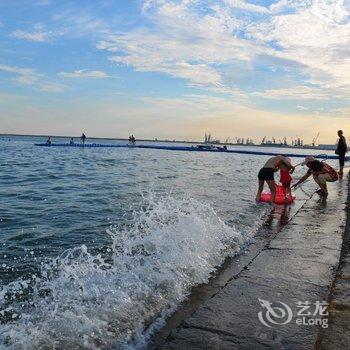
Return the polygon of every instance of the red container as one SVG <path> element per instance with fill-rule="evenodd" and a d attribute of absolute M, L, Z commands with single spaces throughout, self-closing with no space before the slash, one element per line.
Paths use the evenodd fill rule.
<path fill-rule="evenodd" d="M 288 204 L 293 203 L 296 197 L 294 193 L 293 193 L 290 195 L 285 195 L 284 191 L 283 186 L 279 185 L 276 184 L 276 194 L 274 203 L 279 204 Z M 269 192 L 262 192 L 261 196 L 260 201 L 265 202 L 270 202 L 271 200 L 271 193 Z"/>

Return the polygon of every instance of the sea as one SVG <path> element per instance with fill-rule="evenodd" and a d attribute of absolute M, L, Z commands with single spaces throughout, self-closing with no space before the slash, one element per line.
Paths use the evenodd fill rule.
<path fill-rule="evenodd" d="M 33 143 L 46 140 L 40 137 L 2 135 L 0 141 L 0 349 L 144 349 L 153 335 L 165 324 L 166 320 L 189 295 L 193 287 L 206 283 L 225 259 L 243 253 L 247 246 L 254 243 L 254 237 L 274 206 L 255 202 L 258 171 L 269 157 L 254 155 L 119 148 L 83 148 L 37 147 Z M 312 180 L 300 189 L 305 193 L 312 194 L 316 187 Z M 293 150 L 294 153 L 313 154 L 330 152 L 313 150 Z M 109 143 L 126 143 L 122 141 L 96 139 L 92 142 Z M 301 165 L 295 172 L 296 179 L 307 171 Z M 63 142 L 69 139 L 53 138 L 53 142 Z M 292 162 L 297 163 L 302 160 L 296 157 Z M 286 149 L 274 149 L 282 154 Z"/>

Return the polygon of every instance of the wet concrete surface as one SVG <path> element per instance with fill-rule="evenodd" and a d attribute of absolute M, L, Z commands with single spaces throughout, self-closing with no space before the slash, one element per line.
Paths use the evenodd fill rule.
<path fill-rule="evenodd" d="M 327 350 L 350 349 L 350 208 L 348 205 L 347 212 L 347 219 L 346 226 L 343 237 L 343 242 L 339 267 L 338 268 L 334 282 L 329 302 L 329 328 L 321 330 L 316 347 L 317 350 Z M 348 199 L 350 198 L 350 186 L 349 188 Z"/>
<path fill-rule="evenodd" d="M 309 200 L 306 193 L 292 209 L 277 207 L 271 215 L 270 220 L 244 255 L 227 261 L 218 274 L 208 285 L 196 289 L 190 298 L 169 321 L 162 331 L 157 334 L 150 346 L 151 349 L 287 349 L 314 349 L 321 326 L 297 324 L 299 307 L 297 302 L 309 302 L 311 311 L 316 310 L 317 303 L 328 300 L 332 284 L 338 267 L 346 218 L 347 181 L 343 180 L 329 186 L 329 197 L 325 200 L 314 194 Z M 270 323 L 268 317 L 277 312 Z M 279 302 L 286 304 L 290 309 L 284 308 Z M 260 311 L 264 324 L 258 317 Z M 271 306 L 266 308 L 266 302 Z"/>

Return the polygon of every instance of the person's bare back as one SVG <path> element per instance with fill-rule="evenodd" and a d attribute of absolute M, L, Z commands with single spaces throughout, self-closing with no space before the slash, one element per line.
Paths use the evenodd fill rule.
<path fill-rule="evenodd" d="M 272 168 L 276 170 L 277 171 L 280 167 L 284 165 L 288 167 L 288 166 L 290 163 L 289 162 L 284 156 L 278 155 L 279 156 L 272 157 L 268 159 L 268 160 L 263 167 L 264 168 Z"/>

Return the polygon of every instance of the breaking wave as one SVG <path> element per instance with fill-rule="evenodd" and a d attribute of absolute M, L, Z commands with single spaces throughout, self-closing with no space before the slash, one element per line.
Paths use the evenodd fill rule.
<path fill-rule="evenodd" d="M 193 286 L 207 282 L 211 274 L 224 260 L 227 256 L 237 254 L 248 239 L 220 219 L 211 207 L 189 198 L 177 199 L 170 196 L 158 198 L 151 194 L 143 199 L 142 205 L 134 213 L 132 219 L 122 226 L 112 226 L 106 231 L 110 238 L 110 244 L 102 250 L 98 251 L 84 245 L 68 250 L 58 257 L 43 265 L 40 273 L 11 283 L 0 288 L 0 302 L 2 323 L 0 327 L 0 346 L 7 349 L 119 349 L 144 348 L 152 334 L 187 296 Z"/>

